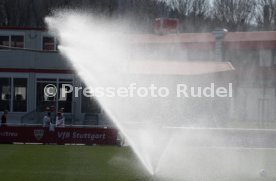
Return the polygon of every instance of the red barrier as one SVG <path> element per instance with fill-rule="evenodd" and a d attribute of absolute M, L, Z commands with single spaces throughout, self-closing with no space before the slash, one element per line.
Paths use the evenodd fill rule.
<path fill-rule="evenodd" d="M 116 144 L 117 136 L 117 130 L 109 128 L 78 128 L 72 127 L 60 128 L 56 128 L 54 132 L 50 131 L 48 127 L 44 127 L 36 126 L 32 127 L 12 126 L 0 126 L 0 143 L 10 143 L 14 142 L 27 143 L 46 143 L 69 144 L 84 144 L 89 145 L 93 144 L 108 145 L 112 145 Z"/>

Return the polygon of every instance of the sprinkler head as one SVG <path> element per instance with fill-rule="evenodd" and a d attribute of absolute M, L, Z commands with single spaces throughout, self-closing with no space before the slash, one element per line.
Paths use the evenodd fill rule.
<path fill-rule="evenodd" d="M 262 171 L 261 169 L 259 173 L 261 177 L 266 177 L 267 175 L 267 174 L 266 170 L 262 169 Z"/>

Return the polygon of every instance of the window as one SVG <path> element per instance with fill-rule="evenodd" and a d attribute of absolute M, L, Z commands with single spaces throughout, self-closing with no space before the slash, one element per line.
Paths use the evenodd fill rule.
<path fill-rule="evenodd" d="M 24 36 L 20 35 L 11 35 L 11 47 L 22 48 L 24 48 Z"/>
<path fill-rule="evenodd" d="M 84 96 L 82 93 L 81 102 L 81 112 L 84 113 L 95 113 L 93 114 L 101 113 L 101 108 L 96 99 L 92 97 L 90 97 Z M 86 87 L 83 83 L 82 87 Z"/>
<path fill-rule="evenodd" d="M 81 104 L 81 112 L 84 113 L 101 113 L 101 109 L 98 103 L 95 99 L 96 98 L 85 97 L 87 96 L 82 95 Z"/>
<path fill-rule="evenodd" d="M 56 96 L 48 96 L 44 93 L 44 89 L 48 84 L 52 84 L 52 85 L 56 86 L 56 82 L 37 82 L 37 91 L 36 95 L 37 99 L 37 109 L 41 111 L 42 111 L 47 107 L 56 107 Z"/>
<path fill-rule="evenodd" d="M 0 35 L 0 45 L 2 46 L 11 47 L 20 48 L 24 48 L 24 36 L 22 35 Z"/>
<path fill-rule="evenodd" d="M 59 86 L 59 93 L 58 108 L 59 110 L 63 108 L 64 112 L 72 112 L 72 95 L 73 95 L 71 91 L 71 93 L 67 93 L 64 91 L 69 91 L 69 87 L 61 86 L 65 83 L 60 83 Z M 66 83 L 64 84 L 69 84 L 67 83 Z M 72 85 L 71 83 L 70 85 Z"/>
<path fill-rule="evenodd" d="M 14 112 L 26 112 L 27 110 L 27 79 L 25 78 L 0 78 L 0 111 L 6 110 Z"/>
<path fill-rule="evenodd" d="M 0 46 L 5 46 L 9 47 L 9 36 L 0 36 Z"/>
<path fill-rule="evenodd" d="M 70 113 L 72 112 L 73 98 L 72 100 L 73 93 L 68 93 L 63 91 L 69 90 L 69 87 L 67 87 L 63 88 L 62 84 L 68 84 L 72 85 L 72 79 L 66 79 L 66 82 L 65 79 L 37 79 L 37 96 L 36 94 L 37 100 L 37 108 L 42 111 L 47 107 L 52 107 L 57 111 L 61 109 L 62 108 L 65 113 Z M 49 85 L 49 84 L 53 85 L 56 87 L 56 91 L 57 91 L 55 95 L 49 96 L 44 92 L 45 87 Z"/>
<path fill-rule="evenodd" d="M 14 87 L 13 94 L 14 92 L 13 105 L 13 111 L 16 112 L 26 112 L 27 110 L 27 79 L 23 78 L 15 78 L 13 84 L 14 82 Z"/>
<path fill-rule="evenodd" d="M 55 51 L 56 49 L 55 38 L 53 37 L 43 37 L 43 50 L 46 51 Z"/>
<path fill-rule="evenodd" d="M 6 110 L 10 111 L 10 107 L 11 91 L 11 79 L 9 78 L 0 78 L 0 106 L 1 110 L 0 111 Z"/>

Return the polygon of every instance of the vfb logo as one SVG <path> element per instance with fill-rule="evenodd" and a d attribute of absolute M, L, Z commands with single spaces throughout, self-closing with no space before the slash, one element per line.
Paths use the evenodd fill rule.
<path fill-rule="evenodd" d="M 37 141 L 39 141 L 43 138 L 44 134 L 44 130 L 42 129 L 35 129 L 34 131 L 34 135 Z"/>

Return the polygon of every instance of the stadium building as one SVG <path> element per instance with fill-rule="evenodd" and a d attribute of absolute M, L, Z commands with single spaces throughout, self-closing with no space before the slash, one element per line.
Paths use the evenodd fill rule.
<path fill-rule="evenodd" d="M 228 70 L 227 66 L 235 69 L 220 75 L 230 77 L 235 85 L 235 93 L 226 110 L 230 120 L 254 121 L 260 123 L 275 121 L 276 99 L 275 100 L 276 84 L 276 32 L 228 32 L 221 28 L 209 33 L 183 33 L 158 31 L 154 34 L 131 35 L 131 43 L 133 51 L 130 51 L 131 57 L 135 59 L 135 52 L 151 52 L 149 57 L 142 57 L 146 60 L 155 60 L 141 66 L 140 70 L 134 69 L 130 71 L 146 74 L 158 73 L 162 69 L 165 74 L 186 76 L 197 73 L 205 74 L 212 72 L 216 69 L 222 70 Z M 0 110 L 9 110 L 9 123 L 40 123 L 46 107 L 50 107 L 55 112 L 63 107 L 66 119 L 66 124 L 74 124 L 105 125 L 110 123 L 108 119 L 95 100 L 82 96 L 77 98 L 69 94 L 61 99 L 57 97 L 47 97 L 44 93 L 44 87 L 48 84 L 52 84 L 59 88 L 64 84 L 70 84 L 79 87 L 84 85 L 70 65 L 60 54 L 57 48 L 58 40 L 43 29 L 29 28 L 1 27 L 0 32 Z M 161 18 L 158 28 L 166 25 Z M 181 62 L 175 65 L 171 60 Z M 143 69 L 147 66 L 153 69 Z"/>

